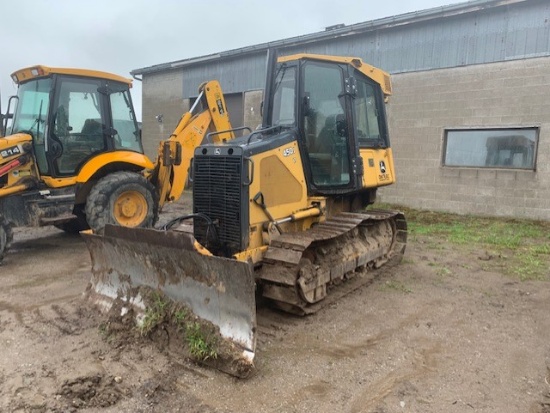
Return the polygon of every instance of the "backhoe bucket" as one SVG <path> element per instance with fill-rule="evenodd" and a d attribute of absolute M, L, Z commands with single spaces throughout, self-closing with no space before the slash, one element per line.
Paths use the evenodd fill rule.
<path fill-rule="evenodd" d="M 108 310 L 116 299 L 122 299 L 143 315 L 145 305 L 139 289 L 145 287 L 161 292 L 172 300 L 189 308 L 196 316 L 213 324 L 218 328 L 224 344 L 228 344 L 238 356 L 229 362 L 212 363 L 219 369 L 236 376 L 245 377 L 252 371 L 255 348 L 256 315 L 254 274 L 250 265 L 244 262 L 202 254 L 195 248 L 196 242 L 192 235 L 185 232 L 123 227 L 107 225 L 102 234 L 83 233 L 92 261 L 92 276 L 89 297 L 95 303 Z"/>

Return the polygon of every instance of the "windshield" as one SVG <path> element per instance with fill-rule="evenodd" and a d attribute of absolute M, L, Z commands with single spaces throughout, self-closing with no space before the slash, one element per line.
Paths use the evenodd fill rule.
<path fill-rule="evenodd" d="M 13 122 L 12 127 L 12 133 L 16 133 L 25 131 L 31 133 L 36 142 L 43 142 L 46 122 L 49 106 L 49 95 L 52 81 L 50 77 L 45 79 L 33 80 L 20 85 L 18 91 L 18 100 Z"/>

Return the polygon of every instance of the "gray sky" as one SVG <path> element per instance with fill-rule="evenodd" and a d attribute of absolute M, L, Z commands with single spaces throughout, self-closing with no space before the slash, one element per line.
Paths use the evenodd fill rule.
<path fill-rule="evenodd" d="M 211 0 L 207 1 L 171 0 L 154 1 L 138 0 L 4 0 L 0 6 L 1 61 L 0 66 L 0 91 L 2 95 L 2 111 L 6 112 L 7 98 L 17 92 L 9 74 L 20 68 L 40 64 L 49 66 L 86 68 L 111 72 L 128 77 L 131 70 L 158 64 L 321 31 L 327 26 L 343 23 L 347 25 L 462 2 L 462 0 L 384 0 L 380 1 L 358 0 L 263 0 Z M 141 117 L 141 85 L 135 81 L 132 93 L 139 119 Z"/>

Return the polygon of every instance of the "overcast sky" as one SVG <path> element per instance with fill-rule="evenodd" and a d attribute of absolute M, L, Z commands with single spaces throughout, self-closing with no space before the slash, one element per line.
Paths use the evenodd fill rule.
<path fill-rule="evenodd" d="M 411 12 L 464 2 L 460 0 L 346 0 L 342 1 L 332 0 L 210 0 L 206 1 L 170 0 L 151 1 L 141 0 L 2 0 L 0 6 L 0 32 L 2 40 L 0 70 L 0 91 L 2 95 L 2 111 L 6 112 L 7 98 L 17 92 L 9 74 L 20 68 L 40 64 L 57 67 L 74 67 L 101 70 L 129 77 L 132 70 L 149 66 L 321 31 L 328 26 L 343 23 L 348 25 Z M 132 94 L 139 118 L 141 113 L 141 86 L 135 80 Z"/>

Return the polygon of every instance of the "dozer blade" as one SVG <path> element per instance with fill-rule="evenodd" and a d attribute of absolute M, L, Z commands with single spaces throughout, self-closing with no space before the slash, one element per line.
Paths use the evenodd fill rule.
<path fill-rule="evenodd" d="M 249 264 L 235 260 L 200 254 L 195 247 L 195 240 L 192 235 L 184 232 L 124 227 L 107 225 L 102 235 L 83 233 L 92 261 L 92 276 L 89 297 L 95 303 L 108 310 L 116 299 L 123 299 L 143 314 L 144 304 L 139 292 L 140 287 L 147 287 L 161 292 L 176 302 L 186 305 L 197 317 L 210 322 L 219 328 L 219 332 L 225 343 L 236 349 L 239 356 L 229 362 L 213 363 L 219 369 L 233 375 L 245 377 L 252 371 L 256 340 L 255 336 L 256 324 L 255 284 L 253 270 Z"/>

